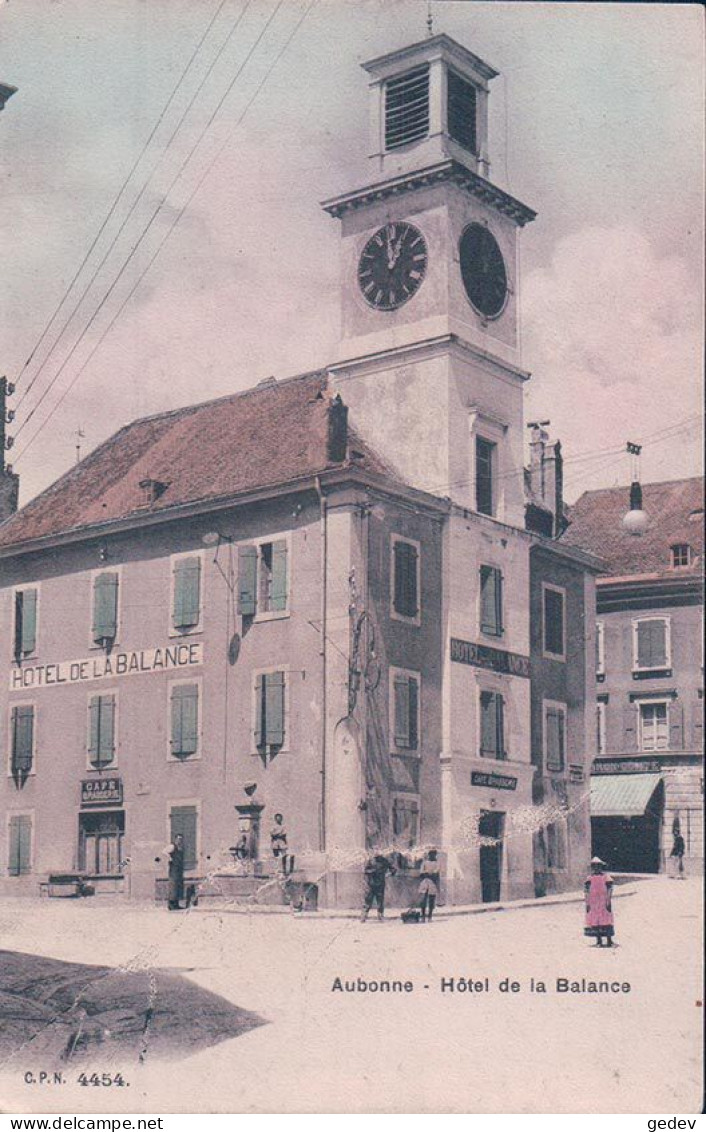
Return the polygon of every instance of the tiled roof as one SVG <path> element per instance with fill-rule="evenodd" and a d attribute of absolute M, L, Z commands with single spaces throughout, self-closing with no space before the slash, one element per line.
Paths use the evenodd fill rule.
<path fill-rule="evenodd" d="M 327 459 L 328 412 L 331 401 L 325 373 L 317 372 L 277 382 L 272 379 L 244 392 L 138 420 L 122 428 L 82 461 L 0 526 L 0 548 L 143 514 L 147 508 L 141 481 L 154 480 L 166 486 L 148 509 L 156 513 L 180 505 L 213 500 L 310 477 L 333 467 L 354 467 L 389 477 L 390 473 L 383 461 L 349 428 L 347 456 L 341 464 Z"/>
<path fill-rule="evenodd" d="M 606 564 L 606 575 L 617 577 L 640 575 L 665 575 L 700 574 L 703 570 L 704 536 L 704 477 L 684 479 L 643 485 L 643 507 L 648 517 L 648 525 L 644 534 L 637 536 L 623 530 L 622 519 L 629 509 L 629 486 L 585 492 L 570 509 L 570 524 L 561 541 L 599 555 Z M 691 565 L 685 569 L 674 570 L 671 566 L 671 547 L 677 544 L 688 544 L 691 549 Z"/>

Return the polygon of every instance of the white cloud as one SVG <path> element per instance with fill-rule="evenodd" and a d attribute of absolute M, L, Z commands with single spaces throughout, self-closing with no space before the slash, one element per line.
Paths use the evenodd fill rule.
<path fill-rule="evenodd" d="M 646 441 L 643 456 L 643 479 L 669 479 L 700 471 L 699 429 L 692 426 L 670 441 L 662 440 L 664 429 L 701 412 L 701 315 L 703 300 L 698 282 L 691 278 L 684 260 L 676 254 L 661 257 L 644 233 L 633 227 L 593 227 L 574 232 L 559 242 L 549 267 L 530 272 L 525 282 L 523 298 L 524 360 L 534 375 L 528 391 L 527 415 L 551 416 L 553 434 L 561 437 L 568 460 L 577 453 L 624 445 L 626 440 Z M 627 480 L 628 461 L 617 459 L 590 472 L 591 462 L 567 469 L 569 498 L 590 488 Z"/>

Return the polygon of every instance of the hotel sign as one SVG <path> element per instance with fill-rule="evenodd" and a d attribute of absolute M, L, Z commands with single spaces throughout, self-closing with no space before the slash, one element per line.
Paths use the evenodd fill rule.
<path fill-rule="evenodd" d="M 123 804 L 123 788 L 122 781 L 119 777 L 111 776 L 85 780 L 81 781 L 81 805 L 116 804 Z"/>
<path fill-rule="evenodd" d="M 663 770 L 659 760 L 648 759 L 646 760 L 628 760 L 593 762 L 592 775 L 608 774 L 659 773 Z"/>
<path fill-rule="evenodd" d="M 10 691 L 15 691 L 79 683 L 186 668 L 203 663 L 203 644 L 199 642 L 186 643 L 182 642 L 166 647 L 97 655 L 88 659 L 15 667 L 10 671 Z"/>
<path fill-rule="evenodd" d="M 471 771 L 471 786 L 482 786 L 497 789 L 514 791 L 517 786 L 517 777 L 498 774 L 496 773 Z"/>
<path fill-rule="evenodd" d="M 450 657 L 452 661 L 486 669 L 499 673 L 530 678 L 530 666 L 529 657 L 485 645 L 452 638 L 450 644 Z"/>

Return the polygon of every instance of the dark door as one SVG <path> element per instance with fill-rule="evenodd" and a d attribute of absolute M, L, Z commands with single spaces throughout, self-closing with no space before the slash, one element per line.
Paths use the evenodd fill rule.
<path fill-rule="evenodd" d="M 122 847 L 125 824 L 125 815 L 121 810 L 111 812 L 85 813 L 79 814 L 79 870 L 90 876 L 122 875 Z"/>
<path fill-rule="evenodd" d="M 482 902 L 494 902 L 500 900 L 501 888 L 502 842 L 504 819 L 504 814 L 493 811 L 481 811 L 479 826 L 479 834 L 481 838 L 486 839 L 488 843 L 480 845 L 480 869 Z"/>

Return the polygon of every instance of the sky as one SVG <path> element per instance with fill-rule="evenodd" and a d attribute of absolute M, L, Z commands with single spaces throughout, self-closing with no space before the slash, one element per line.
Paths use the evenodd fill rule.
<path fill-rule="evenodd" d="M 366 182 L 368 127 L 366 60 L 426 37 L 427 0 L 141 0 L 0 0 L 0 80 L 19 88 L 0 115 L 0 372 L 16 383 L 13 460 L 24 503 L 74 462 L 132 419 L 327 365 L 336 358 L 339 331 L 338 226 L 318 202 Z M 566 496 L 571 501 L 583 491 L 630 481 L 625 441 L 644 442 L 641 471 L 643 482 L 693 475 L 701 471 L 703 267 L 703 20 L 700 5 L 434 2 L 434 32 L 447 32 L 500 71 L 490 95 L 491 179 L 539 212 L 521 238 L 522 365 L 534 375 L 526 387 L 526 419 L 548 419 L 566 454 Z M 47 332 L 46 327 L 80 268 L 76 281 Z"/>

